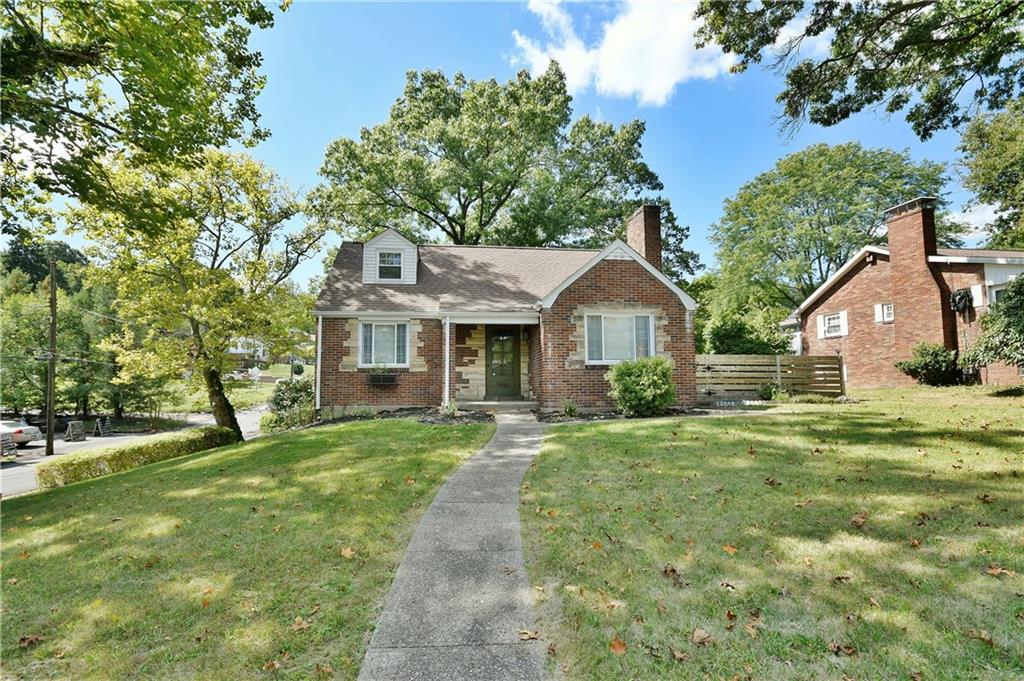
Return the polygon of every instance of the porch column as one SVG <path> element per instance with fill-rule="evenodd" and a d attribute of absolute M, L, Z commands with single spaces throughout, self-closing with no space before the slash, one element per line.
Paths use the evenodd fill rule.
<path fill-rule="evenodd" d="M 450 316 L 445 316 L 443 320 L 444 336 L 444 370 L 443 399 L 442 406 L 447 407 L 450 401 Z"/>

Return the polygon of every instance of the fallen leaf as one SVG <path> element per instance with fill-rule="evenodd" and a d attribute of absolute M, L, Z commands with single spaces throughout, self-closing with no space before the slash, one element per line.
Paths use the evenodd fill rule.
<path fill-rule="evenodd" d="M 730 544 L 727 544 L 722 546 L 723 551 L 730 555 L 734 555 L 738 551 L 737 547 Z"/>
<path fill-rule="evenodd" d="M 272 671 L 277 670 L 281 668 L 281 663 L 276 660 L 270 660 L 263 665 L 263 670 Z"/>
<path fill-rule="evenodd" d="M 333 667 L 330 665 L 323 665 L 317 664 L 315 667 L 315 672 L 318 677 L 326 679 L 333 677 L 334 673 Z"/>
<path fill-rule="evenodd" d="M 730 583 L 726 581 L 721 581 L 719 585 L 721 587 L 726 589 L 727 590 L 733 591 L 735 590 L 735 586 Z"/>
<path fill-rule="evenodd" d="M 611 652 L 616 655 L 621 655 L 625 654 L 628 648 L 627 644 L 615 634 L 609 643 L 608 647 Z"/>
<path fill-rule="evenodd" d="M 727 610 L 726 615 L 726 619 L 731 622 L 731 621 L 735 621 L 737 617 L 735 613 L 731 610 Z"/>
<path fill-rule="evenodd" d="M 112 517 L 110 521 L 111 522 L 119 522 L 123 521 L 123 517 Z"/>
<path fill-rule="evenodd" d="M 406 475 L 408 476 L 405 476 L 404 481 L 407 486 L 415 484 L 416 480 L 410 476 Z"/>
<path fill-rule="evenodd" d="M 523 641 L 535 640 L 539 639 L 539 631 L 535 630 L 532 631 L 523 629 L 519 633 L 519 639 Z"/>
<path fill-rule="evenodd" d="M 682 662 L 687 661 L 690 659 L 688 654 L 678 650 L 670 647 L 670 651 L 674 660 L 678 662 Z"/>
<path fill-rule="evenodd" d="M 38 644 L 44 640 L 44 637 L 36 635 L 30 635 L 21 637 L 18 642 L 19 647 L 26 648 Z"/>
<path fill-rule="evenodd" d="M 851 518 L 851 523 L 855 526 L 859 528 L 864 526 L 867 520 L 868 516 L 868 511 L 860 511 Z"/>
<path fill-rule="evenodd" d="M 912 537 L 909 541 L 909 545 L 913 548 L 919 548 L 921 545 L 921 541 L 917 539 L 913 538 Z"/>
<path fill-rule="evenodd" d="M 832 641 L 828 646 L 829 651 L 836 655 L 841 655 L 851 656 L 856 655 L 857 651 L 854 647 L 847 645 L 842 645 Z"/>
<path fill-rule="evenodd" d="M 19 580 L 16 578 L 10 578 L 6 581 L 8 585 L 13 586 L 17 584 Z"/>
<path fill-rule="evenodd" d="M 981 641 L 990 647 L 994 647 L 994 644 L 990 634 L 987 630 L 979 630 L 971 629 L 966 632 L 968 637 L 977 640 Z"/>
<path fill-rule="evenodd" d="M 352 559 L 355 556 L 356 552 L 355 550 L 349 547 L 344 547 L 338 552 L 342 557 L 348 560 Z"/>
<path fill-rule="evenodd" d="M 291 627 L 293 631 L 303 631 L 307 629 L 311 626 L 311 622 L 305 619 L 300 616 L 296 616 L 295 620 Z"/>
<path fill-rule="evenodd" d="M 997 564 L 990 564 L 986 570 L 987 574 L 998 577 L 1003 575 L 1010 576 L 1014 576 L 1016 573 L 1013 571 L 1004 568 Z"/>
<path fill-rule="evenodd" d="M 592 548 L 596 550 L 601 550 L 602 548 L 602 543 L 600 542 L 593 542 L 592 544 Z"/>
<path fill-rule="evenodd" d="M 764 484 L 771 487 L 781 486 L 779 485 L 783 484 L 776 479 L 772 477 L 764 478 Z"/>
<path fill-rule="evenodd" d="M 701 646 L 706 646 L 712 643 L 713 639 L 710 633 L 700 628 L 695 628 L 691 637 L 691 641 L 695 644 Z"/>
<path fill-rule="evenodd" d="M 207 608 L 210 604 L 210 600 L 208 599 L 202 599 L 201 603 L 201 607 L 203 608 Z"/>
<path fill-rule="evenodd" d="M 877 608 L 881 608 L 882 607 L 878 601 L 873 597 L 869 597 L 869 604 Z"/>
<path fill-rule="evenodd" d="M 808 499 L 801 501 L 796 502 L 794 505 L 798 508 L 804 508 L 810 504 L 812 503 L 812 499 L 808 498 Z"/>
<path fill-rule="evenodd" d="M 838 575 L 833 577 L 833 581 L 837 583 L 844 583 L 848 582 L 852 580 L 852 576 L 848 575 Z"/>

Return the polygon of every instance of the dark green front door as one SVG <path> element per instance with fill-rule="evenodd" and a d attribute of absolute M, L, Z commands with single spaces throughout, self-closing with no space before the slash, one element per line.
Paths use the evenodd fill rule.
<path fill-rule="evenodd" d="M 515 327 L 489 327 L 486 332 L 486 395 L 488 399 L 520 398 L 520 359 L 518 331 Z"/>

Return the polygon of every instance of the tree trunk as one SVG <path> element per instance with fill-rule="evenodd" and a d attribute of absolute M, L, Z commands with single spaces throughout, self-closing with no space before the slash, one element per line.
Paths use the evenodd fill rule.
<path fill-rule="evenodd" d="M 203 376 L 207 389 L 209 402 L 217 425 L 230 428 L 236 433 L 239 441 L 244 440 L 237 420 L 234 409 L 226 395 L 219 371 L 211 368 L 203 369 Z"/>
<path fill-rule="evenodd" d="M 115 419 L 124 419 L 124 406 L 120 399 L 115 399 L 113 402 L 113 415 Z"/>

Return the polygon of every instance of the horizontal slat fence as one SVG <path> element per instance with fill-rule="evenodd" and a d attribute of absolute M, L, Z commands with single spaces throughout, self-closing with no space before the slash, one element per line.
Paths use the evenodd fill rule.
<path fill-rule="evenodd" d="M 845 394 L 842 357 L 834 355 L 814 356 L 758 355 L 696 355 L 696 381 L 699 402 L 710 402 L 734 400 L 758 399 L 761 386 L 772 385 L 789 392 L 812 393 L 834 396 Z"/>

